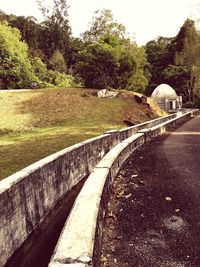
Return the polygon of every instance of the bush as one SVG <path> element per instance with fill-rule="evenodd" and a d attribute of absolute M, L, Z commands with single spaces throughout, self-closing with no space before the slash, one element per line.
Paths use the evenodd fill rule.
<path fill-rule="evenodd" d="M 19 30 L 15 28 L 12 28 L 5 23 L 0 22 L 0 83 L 1 87 L 6 88 L 21 88 L 30 87 L 32 83 L 38 83 L 39 79 L 35 75 L 28 57 L 28 47 L 24 42 L 20 41 L 21 37 Z"/>
<path fill-rule="evenodd" d="M 189 101 L 183 104 L 183 108 L 196 108 L 197 106 L 197 104 L 191 101 Z"/>
<path fill-rule="evenodd" d="M 57 87 L 75 87 L 80 85 L 78 84 L 77 84 L 73 75 L 68 75 L 63 73 L 57 72 L 59 71 L 48 70 L 46 76 L 46 82 L 52 84 Z"/>

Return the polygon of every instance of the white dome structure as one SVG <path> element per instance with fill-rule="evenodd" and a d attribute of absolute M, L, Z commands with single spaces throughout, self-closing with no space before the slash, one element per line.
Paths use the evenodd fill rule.
<path fill-rule="evenodd" d="M 182 107 L 182 97 L 177 95 L 174 89 L 170 86 L 166 84 L 162 84 L 158 86 L 157 86 L 153 92 L 151 96 L 154 101 L 163 109 L 170 111 L 171 110 L 176 110 Z"/>
<path fill-rule="evenodd" d="M 166 84 L 162 84 L 158 86 L 157 86 L 153 92 L 151 96 L 157 103 L 162 102 L 166 99 L 175 100 L 177 99 L 177 95 L 174 89 L 170 86 Z"/>

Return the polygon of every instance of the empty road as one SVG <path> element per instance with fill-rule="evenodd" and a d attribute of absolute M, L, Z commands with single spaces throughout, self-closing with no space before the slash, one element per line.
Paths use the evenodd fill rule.
<path fill-rule="evenodd" d="M 172 131 L 158 137 L 142 147 L 131 156 L 121 170 L 113 186 L 113 191 L 109 202 L 104 231 L 103 246 L 101 261 L 101 267 L 123 267 L 127 266 L 134 267 L 200 267 L 200 116 L 194 118 Z"/>

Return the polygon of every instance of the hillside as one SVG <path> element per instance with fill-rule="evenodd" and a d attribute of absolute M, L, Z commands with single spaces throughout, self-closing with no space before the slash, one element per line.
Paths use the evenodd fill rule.
<path fill-rule="evenodd" d="M 151 100 L 134 94 L 129 92 L 123 91 L 115 98 L 111 99 L 105 98 L 98 98 L 96 95 L 97 90 L 87 89 L 67 88 L 69 89 L 52 89 L 9 92 L 4 92 L 0 91 L 0 137 L 0 177 L 1 179 L 42 158 L 48 155 L 73 144 L 100 134 L 107 130 L 120 128 L 155 118 L 164 114 Z"/>

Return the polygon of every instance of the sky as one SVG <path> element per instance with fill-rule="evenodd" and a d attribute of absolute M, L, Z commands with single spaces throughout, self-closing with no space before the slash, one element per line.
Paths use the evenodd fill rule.
<path fill-rule="evenodd" d="M 114 17 L 118 22 L 124 24 L 129 35 L 134 38 L 138 45 L 143 45 L 159 36 L 168 37 L 174 37 L 187 18 L 195 19 L 200 18 L 200 0 L 122 0 L 68 0 L 69 6 L 69 20 L 72 30 L 73 36 L 77 37 L 86 30 L 87 30 L 94 14 L 95 10 L 106 8 L 107 9 L 111 9 Z M 37 5 L 36 0 L 0 0 L 0 9 L 9 14 L 29 16 L 34 16 L 40 21 L 43 19 Z M 52 4 L 53 0 L 45 0 L 48 5 Z"/>

